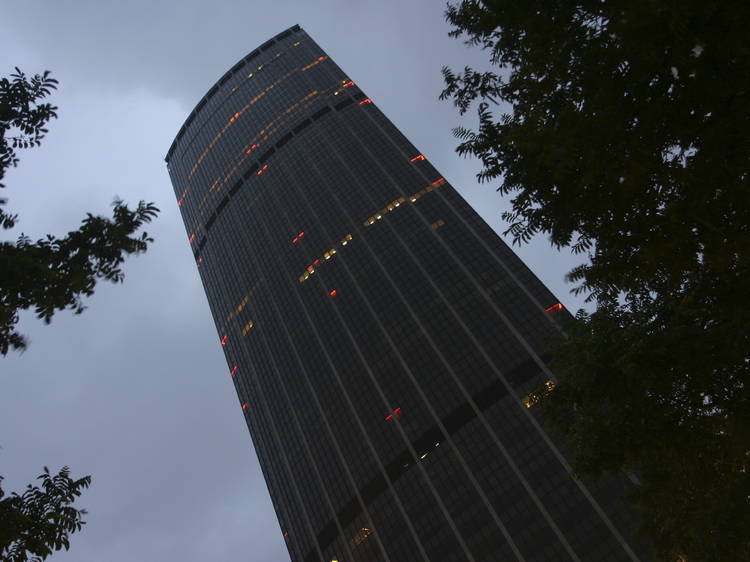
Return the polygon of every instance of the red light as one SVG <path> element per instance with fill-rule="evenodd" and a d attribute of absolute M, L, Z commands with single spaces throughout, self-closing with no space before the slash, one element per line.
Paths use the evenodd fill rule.
<path fill-rule="evenodd" d="M 199 264 L 203 262 L 203 258 L 201 257 L 199 257 L 197 261 L 198 264 L 199 262 Z"/>
<path fill-rule="evenodd" d="M 256 172 L 257 175 L 262 175 L 264 171 L 268 168 L 268 165 L 266 163 L 261 169 Z"/>
<path fill-rule="evenodd" d="M 329 292 L 329 296 L 334 297 L 337 295 L 337 291 L 334 289 Z"/>
<path fill-rule="evenodd" d="M 395 409 L 392 413 L 387 415 L 384 420 L 389 421 L 389 422 L 393 420 L 394 416 L 399 419 L 400 419 L 401 413 L 401 409 L 400 407 Z"/>
<path fill-rule="evenodd" d="M 221 345 L 226 345 L 228 337 L 227 335 L 224 335 L 221 340 Z"/>
<path fill-rule="evenodd" d="M 253 144 L 246 152 L 246 154 L 249 154 L 253 152 L 258 146 L 257 144 Z"/>
<path fill-rule="evenodd" d="M 190 235 L 189 239 L 189 243 L 193 243 L 195 239 L 196 235 L 194 233 Z"/>
<path fill-rule="evenodd" d="M 319 61 L 323 61 L 327 59 L 327 56 L 322 56 L 317 59 Z"/>
<path fill-rule="evenodd" d="M 299 233 L 298 236 L 300 238 L 302 238 L 305 234 L 305 232 L 303 231 Z"/>
<path fill-rule="evenodd" d="M 315 265 L 319 264 L 320 260 L 319 259 L 315 259 L 317 260 L 314 260 L 313 264 Z"/>
<path fill-rule="evenodd" d="M 371 104 L 372 102 L 372 100 L 368 98 L 359 102 L 359 105 L 367 104 Z"/>
<path fill-rule="evenodd" d="M 295 237 L 292 241 L 293 244 L 296 244 L 298 242 L 299 238 L 297 237 Z"/>
<path fill-rule="evenodd" d="M 424 161 L 425 159 L 425 158 L 422 154 L 415 156 L 415 157 L 410 159 L 410 162 L 421 161 L 419 160 Z"/>
<path fill-rule="evenodd" d="M 177 203 L 179 207 L 180 206 L 181 208 L 183 201 L 183 199 L 179 199 Z"/>
<path fill-rule="evenodd" d="M 345 88 L 356 85 L 353 81 L 349 81 L 345 83 L 343 85 L 344 89 Z"/>
<path fill-rule="evenodd" d="M 234 376 L 237 371 L 238 367 L 239 366 L 235 365 L 234 366 L 230 372 L 230 375 Z"/>
<path fill-rule="evenodd" d="M 248 404 L 247 403 L 243 403 L 242 405 L 242 409 L 244 410 L 248 408 Z"/>
<path fill-rule="evenodd" d="M 436 180 L 433 182 L 432 183 L 433 186 L 440 184 L 443 182 L 444 182 L 444 178 L 438 178 L 440 179 Z"/>
<path fill-rule="evenodd" d="M 308 271 L 312 272 L 314 270 L 313 266 L 308 266 L 307 269 Z"/>
<path fill-rule="evenodd" d="M 546 309 L 545 312 L 551 315 L 554 315 L 564 309 L 563 305 L 559 302 Z"/>
<path fill-rule="evenodd" d="M 284 532 L 283 536 L 286 537 L 288 537 L 288 532 Z"/>

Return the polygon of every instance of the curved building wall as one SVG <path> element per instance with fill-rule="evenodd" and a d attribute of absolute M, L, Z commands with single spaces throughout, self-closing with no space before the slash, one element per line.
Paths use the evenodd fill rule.
<path fill-rule="evenodd" d="M 529 390 L 555 378 L 545 364 L 544 349 L 566 313 L 554 297 L 376 106 L 303 30 L 296 26 L 276 36 L 233 67 L 196 106 L 167 154 L 168 167 L 226 358 L 292 559 L 296 561 L 638 560 L 628 538 L 631 518 L 616 505 L 617 484 L 610 482 L 587 488 L 572 478 L 562 455 L 537 421 Z"/>

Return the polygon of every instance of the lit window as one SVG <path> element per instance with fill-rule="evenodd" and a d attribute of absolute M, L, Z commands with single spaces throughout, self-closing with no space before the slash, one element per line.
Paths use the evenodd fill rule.
<path fill-rule="evenodd" d="M 438 220 L 431 225 L 433 229 L 437 229 L 443 226 L 446 223 L 441 219 Z"/>
<path fill-rule="evenodd" d="M 251 321 L 248 321 L 246 325 L 243 327 L 242 331 L 242 335 L 244 336 L 251 330 L 254 325 L 255 324 Z"/>
<path fill-rule="evenodd" d="M 388 414 L 385 418 L 386 421 L 391 421 L 395 418 L 393 417 L 400 419 L 401 415 L 401 408 L 399 407 L 395 409 L 394 409 L 392 413 Z"/>
<path fill-rule="evenodd" d="M 352 547 L 357 547 L 369 537 L 374 532 L 370 529 L 363 526 L 357 533 L 350 541 Z"/>
<path fill-rule="evenodd" d="M 548 380 L 543 385 L 541 389 L 531 392 L 522 398 L 522 403 L 527 409 L 539 403 L 557 387 L 553 380 Z"/>
<path fill-rule="evenodd" d="M 425 157 L 421 154 L 418 155 L 410 159 L 410 162 L 423 161 L 425 160 Z"/>
<path fill-rule="evenodd" d="M 546 313 L 553 316 L 557 314 L 564 309 L 563 305 L 562 304 L 558 302 L 545 310 Z"/>
<path fill-rule="evenodd" d="M 189 239 L 189 243 L 193 243 L 196 237 L 196 236 L 194 233 L 190 235 Z"/>
<path fill-rule="evenodd" d="M 359 102 L 359 105 L 367 104 L 371 104 L 372 102 L 372 100 L 368 98 L 365 99 Z"/>

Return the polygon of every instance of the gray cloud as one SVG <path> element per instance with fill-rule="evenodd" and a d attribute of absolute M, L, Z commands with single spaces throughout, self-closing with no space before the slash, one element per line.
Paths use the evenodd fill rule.
<path fill-rule="evenodd" d="M 449 129 L 462 121 L 450 105 L 436 100 L 441 87 L 440 67 L 482 63 L 483 57 L 448 38 L 440 3 L 427 1 L 213 2 L 78 2 L 22 2 L 5 9 L 0 28 L 0 68 L 5 75 L 16 65 L 30 73 L 50 68 L 62 84 L 53 99 L 61 111 L 42 147 L 22 154 L 21 166 L 7 176 L 9 207 L 22 215 L 19 227 L 5 237 L 23 231 L 35 237 L 50 232 L 61 234 L 75 227 L 86 211 L 106 213 L 115 194 L 131 202 L 154 200 L 163 212 L 149 230 L 158 240 L 146 255 L 128 261 L 123 286 L 101 285 L 82 316 L 59 314 L 51 326 L 43 326 L 28 313 L 21 325 L 32 341 L 28 352 L 0 360 L 0 469 L 6 489 L 19 489 L 45 466 L 71 465 L 75 475 L 93 474 L 93 484 L 79 502 L 91 511 L 84 531 L 73 537 L 71 552 L 54 555 L 57 561 L 125 561 L 284 560 L 288 558 L 218 341 L 162 159 L 191 107 L 232 64 L 269 37 L 295 23 L 301 24 L 351 76 L 496 229 L 500 229 L 499 212 L 506 206 L 491 186 L 476 186 L 477 162 L 457 159 Z M 575 261 L 540 240 L 518 252 L 524 260 L 571 309 L 581 303 L 569 297 L 561 276 Z"/>

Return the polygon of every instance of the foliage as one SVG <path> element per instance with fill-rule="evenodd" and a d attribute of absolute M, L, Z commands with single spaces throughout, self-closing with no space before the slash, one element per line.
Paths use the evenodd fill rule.
<path fill-rule="evenodd" d="M 502 193 L 512 195 L 512 210 L 503 214 L 515 243 L 525 243 L 537 234 L 546 234 L 556 248 L 568 247 L 588 260 L 567 275 L 596 307 L 594 314 L 579 313 L 557 355 L 556 366 L 563 380 L 543 408 L 573 445 L 576 470 L 590 475 L 627 470 L 637 474 L 641 483 L 629 491 L 630 500 L 643 511 L 644 530 L 654 541 L 659 557 L 670 562 L 683 555 L 693 562 L 750 559 L 749 417 L 750 321 L 745 311 L 750 277 L 750 45 L 745 37 L 750 20 L 750 4 L 732 1 L 666 3 L 602 1 L 524 2 L 465 0 L 447 7 L 446 18 L 453 27 L 451 34 L 489 53 L 490 70 L 465 69 L 458 74 L 445 67 L 443 99 L 452 99 L 462 114 L 477 104 L 478 128 L 457 127 L 458 153 L 481 159 L 480 182 L 497 182 Z"/>
<path fill-rule="evenodd" d="M 71 505 L 81 492 L 90 485 L 90 475 L 74 481 L 70 476 L 69 467 L 63 467 L 57 475 L 51 475 L 47 467 L 38 478 L 41 482 L 41 486 L 28 485 L 23 494 L 12 493 L 7 499 L 0 487 L 0 559 L 9 562 L 40 562 L 56 551 L 69 548 L 69 535 L 80 530 L 85 523 L 81 518 L 87 511 L 74 509 Z"/>
<path fill-rule="evenodd" d="M 98 279 L 121 283 L 124 275 L 120 267 L 127 255 L 145 252 L 149 243 L 153 241 L 146 232 L 136 235 L 137 231 L 156 216 L 158 209 L 151 203 L 140 202 L 133 210 L 116 198 L 113 204 L 113 216 L 109 218 L 88 214 L 78 229 L 61 238 L 50 235 L 34 242 L 22 233 L 15 243 L 7 241 L 0 242 L 0 353 L 6 355 L 10 348 L 23 349 L 27 345 L 24 337 L 16 331 L 20 311 L 33 308 L 39 318 L 49 323 L 56 310 L 73 309 L 77 314 L 85 310 L 81 298 L 92 295 Z M 18 68 L 10 79 L 0 78 L 0 181 L 8 169 L 18 164 L 17 150 L 38 146 L 47 131 L 45 124 L 57 115 L 55 106 L 39 102 L 56 88 L 57 81 L 49 76 L 48 71 L 29 79 Z M 14 227 L 19 217 L 0 208 L 0 224 L 5 230 Z M 0 199 L 0 207 L 6 204 L 6 199 Z"/>

